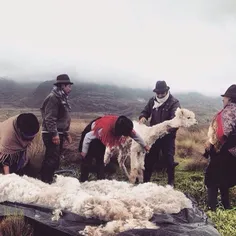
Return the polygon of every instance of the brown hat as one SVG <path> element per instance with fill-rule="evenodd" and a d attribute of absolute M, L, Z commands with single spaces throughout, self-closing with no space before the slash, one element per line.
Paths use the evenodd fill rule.
<path fill-rule="evenodd" d="M 223 97 L 236 98 L 236 84 L 231 85 L 226 91 L 225 94 L 221 95 Z"/>
<path fill-rule="evenodd" d="M 69 76 L 66 74 L 62 74 L 58 75 L 55 83 L 54 84 L 54 85 L 63 84 L 73 84 L 70 80 Z"/>
<path fill-rule="evenodd" d="M 163 93 L 167 92 L 170 88 L 169 85 L 168 87 L 165 81 L 157 81 L 156 84 L 156 86 L 154 90 L 152 91 L 158 93 Z"/>

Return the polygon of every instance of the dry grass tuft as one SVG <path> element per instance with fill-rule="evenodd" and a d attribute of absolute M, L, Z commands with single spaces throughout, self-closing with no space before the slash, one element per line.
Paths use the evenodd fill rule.
<path fill-rule="evenodd" d="M 5 218 L 0 222 L 0 236 L 32 236 L 34 235 L 34 231 L 30 224 L 28 224 L 25 220 L 23 216 L 9 216 Z"/>
<path fill-rule="evenodd" d="M 185 170 L 192 171 L 199 171 L 203 170 L 207 167 L 208 161 L 203 157 L 197 157 L 197 158 L 189 160 L 185 165 L 183 169 Z"/>
<path fill-rule="evenodd" d="M 189 170 L 193 171 L 202 170 L 207 166 L 207 161 L 202 155 L 204 152 L 204 143 L 206 142 L 207 138 L 207 128 L 192 130 L 182 128 L 180 129 L 179 129 L 177 133 L 176 144 L 176 158 L 180 158 L 189 159 L 185 162 L 183 170 Z"/>

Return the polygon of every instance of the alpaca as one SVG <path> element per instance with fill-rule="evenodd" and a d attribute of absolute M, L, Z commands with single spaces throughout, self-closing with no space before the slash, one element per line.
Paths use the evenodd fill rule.
<path fill-rule="evenodd" d="M 129 139 L 123 144 L 119 148 L 106 148 L 104 160 L 104 165 L 108 164 L 113 153 L 117 149 L 119 150 L 118 162 L 121 169 L 122 168 L 131 183 L 135 183 L 137 177 L 140 183 L 144 182 L 143 181 L 143 174 L 144 166 L 145 152 L 139 144 L 133 140 Z M 156 139 L 161 138 L 170 132 L 171 128 L 188 127 L 197 124 L 197 120 L 195 119 L 195 115 L 192 111 L 182 108 L 177 108 L 174 119 L 169 120 L 165 121 L 159 124 L 150 127 L 144 124 L 140 124 L 136 121 L 133 121 L 134 125 L 134 129 L 137 131 L 147 144 L 151 147 L 156 140 Z M 131 171 L 129 175 L 125 165 L 125 162 L 129 155 L 130 159 Z"/>

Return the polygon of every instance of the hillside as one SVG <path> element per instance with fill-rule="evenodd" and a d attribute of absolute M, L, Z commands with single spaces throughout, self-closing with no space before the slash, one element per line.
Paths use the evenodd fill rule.
<path fill-rule="evenodd" d="M 109 85 L 102 85 L 91 83 L 79 83 L 74 85 L 70 97 L 70 102 L 72 107 L 72 111 L 79 114 L 86 113 L 119 114 L 117 115 L 123 114 L 132 117 L 137 117 L 140 112 L 144 107 L 150 98 L 154 95 L 152 91 L 139 89 L 133 89 L 125 87 L 120 87 Z M 40 83 L 18 83 L 12 80 L 0 79 L 0 107 L 3 108 L 7 107 L 30 108 L 40 108 L 43 100 L 51 90 L 53 81 L 48 81 Z M 187 93 L 183 94 L 179 93 L 180 94 L 173 94 L 180 102 L 182 107 L 193 110 L 196 114 L 201 123 L 208 122 L 211 117 L 221 108 L 221 104 L 220 97 L 216 98 L 208 97 L 198 93 Z"/>

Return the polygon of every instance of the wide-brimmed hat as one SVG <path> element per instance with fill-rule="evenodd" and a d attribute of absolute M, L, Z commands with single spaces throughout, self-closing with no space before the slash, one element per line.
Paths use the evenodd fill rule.
<path fill-rule="evenodd" d="M 153 92 L 158 93 L 163 93 L 167 92 L 170 88 L 169 85 L 168 87 L 165 81 L 157 81 L 156 84 L 156 86 L 154 90 L 153 91 Z"/>
<path fill-rule="evenodd" d="M 221 95 L 223 97 L 236 98 L 236 84 L 231 85 L 226 91 L 225 94 Z"/>
<path fill-rule="evenodd" d="M 63 84 L 73 84 L 70 80 L 69 76 L 66 74 L 62 74 L 58 75 L 55 83 L 54 84 L 54 85 Z"/>

